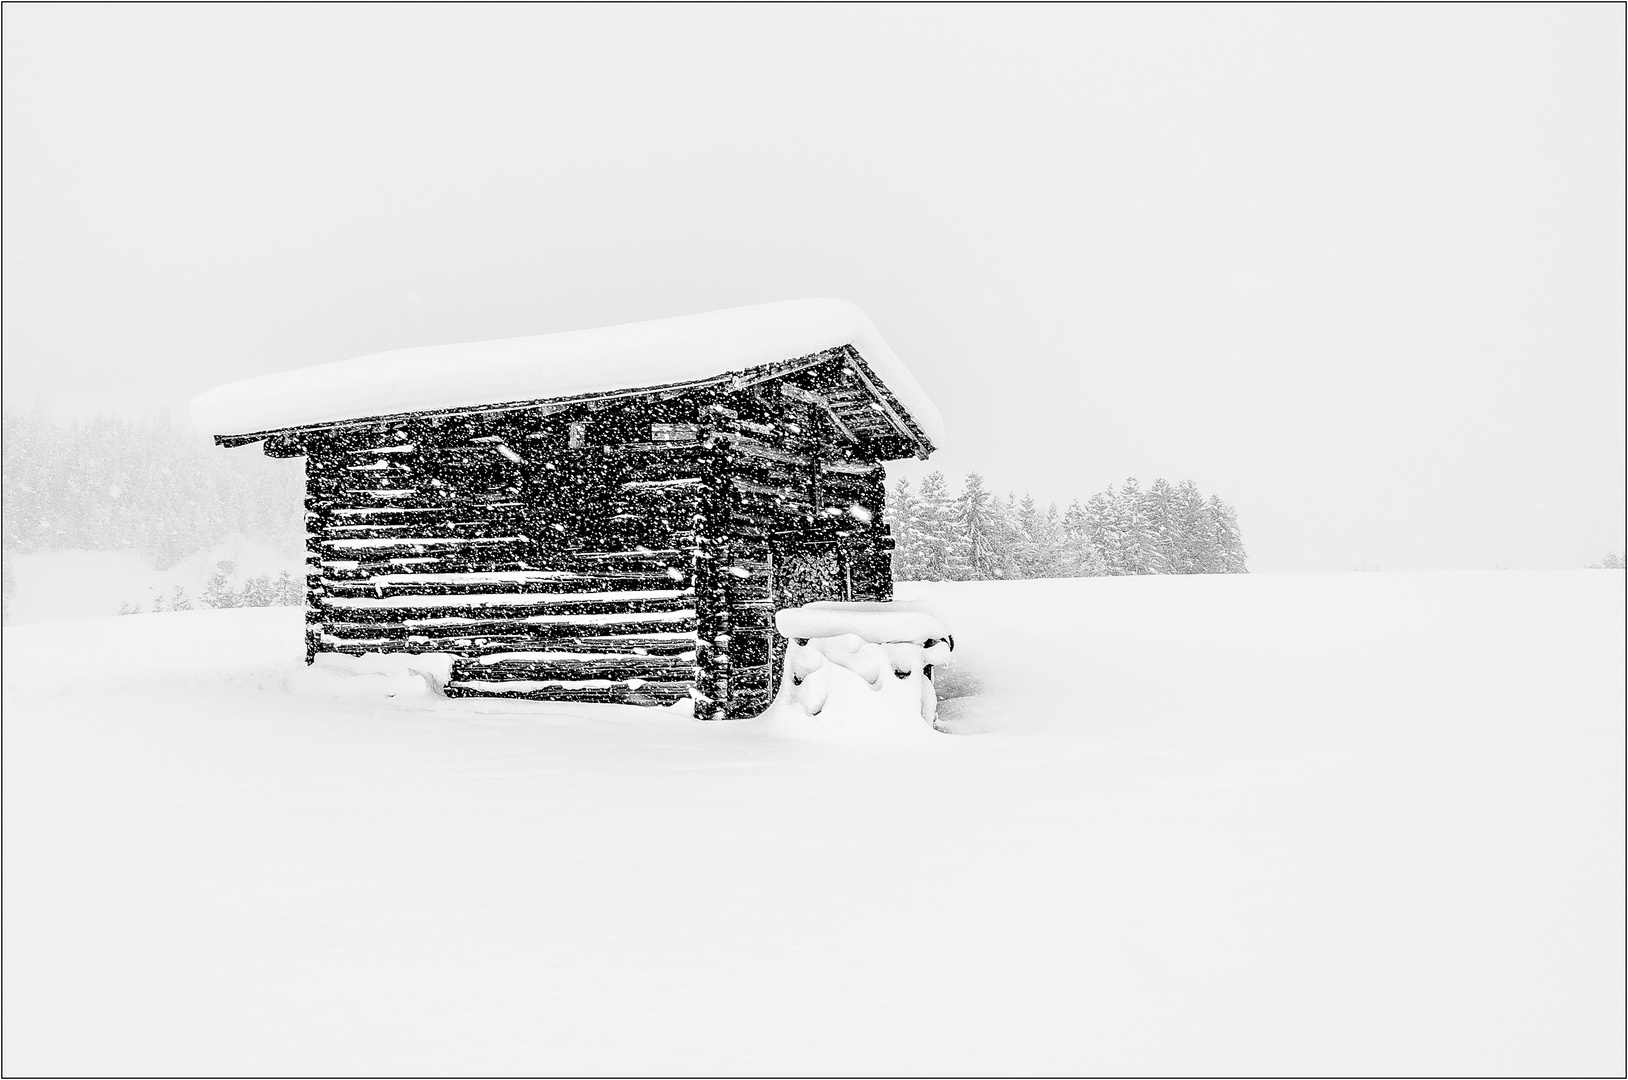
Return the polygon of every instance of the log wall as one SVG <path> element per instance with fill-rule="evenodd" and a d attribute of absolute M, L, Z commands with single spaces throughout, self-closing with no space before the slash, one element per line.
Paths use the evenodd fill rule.
<path fill-rule="evenodd" d="M 887 599 L 891 594 L 883 469 L 866 434 L 871 418 L 831 403 L 855 384 L 840 354 L 776 378 L 558 407 L 402 418 L 299 434 L 307 462 L 307 653 L 431 652 L 455 655 L 448 693 L 649 704 L 692 698 L 700 718 L 753 716 L 768 706 L 777 682 L 778 640 L 772 616 L 789 598 L 776 568 L 810 551 L 833 552 L 842 573 L 806 599 Z"/>
<path fill-rule="evenodd" d="M 308 652 L 445 652 L 457 655 L 448 692 L 652 704 L 684 699 L 696 682 L 696 537 L 703 497 L 700 442 L 653 442 L 651 424 L 686 420 L 691 407 L 644 405 L 644 421 L 616 412 L 569 417 L 565 423 L 530 414 L 340 430 L 307 442 Z M 587 425 L 592 437 L 585 446 L 570 448 L 570 421 Z"/>

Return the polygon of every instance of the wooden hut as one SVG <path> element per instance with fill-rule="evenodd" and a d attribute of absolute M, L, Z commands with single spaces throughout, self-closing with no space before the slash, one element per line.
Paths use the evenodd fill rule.
<path fill-rule="evenodd" d="M 942 438 L 937 410 L 857 308 L 835 301 L 795 301 L 598 330 L 391 352 L 254 379 L 209 391 L 194 401 L 194 418 L 225 448 L 258 443 L 268 456 L 305 458 L 307 535 L 306 654 L 431 653 L 450 655 L 448 694 L 647 704 L 692 700 L 698 718 L 746 717 L 766 708 L 778 680 L 775 610 L 817 600 L 887 600 L 892 593 L 883 461 L 928 455 Z"/>

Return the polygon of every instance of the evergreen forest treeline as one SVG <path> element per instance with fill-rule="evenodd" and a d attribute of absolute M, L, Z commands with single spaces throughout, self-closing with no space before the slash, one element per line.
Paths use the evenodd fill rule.
<path fill-rule="evenodd" d="M 897 580 L 998 580 L 1113 575 L 1246 573 L 1246 556 L 1234 509 L 1217 496 L 1205 497 L 1191 480 L 1174 485 L 1160 478 L 1145 488 L 1133 477 L 1059 513 L 1055 503 L 1042 510 L 1028 494 L 1019 501 L 1010 494 L 1003 500 L 990 493 L 980 473 L 968 473 L 959 494 L 952 494 L 941 472 L 928 474 L 915 491 L 904 478 L 894 484 L 887 513 L 896 541 L 894 575 Z"/>
<path fill-rule="evenodd" d="M 238 532 L 295 554 L 303 549 L 303 472 L 298 462 L 267 459 L 254 449 L 224 452 L 163 417 L 137 421 L 105 416 L 69 424 L 9 409 L 4 412 L 4 547 L 8 553 L 61 549 L 139 549 L 161 570 Z M 1158 479 L 1144 489 L 1132 478 L 1060 513 L 1055 505 L 1041 509 L 1030 496 L 996 498 L 978 473 L 969 473 L 957 495 L 937 471 L 914 488 L 904 479 L 894 484 L 885 513 L 897 540 L 893 575 L 900 580 L 973 580 L 1174 573 L 1244 573 L 1245 557 L 1234 510 L 1218 497 L 1204 497 L 1191 482 L 1174 485 Z M 281 595 L 277 582 L 235 601 L 261 603 L 260 592 Z M 213 606 L 231 606 L 233 599 L 225 595 L 199 599 Z"/>
<path fill-rule="evenodd" d="M 298 462 L 267 459 L 255 449 L 227 453 L 160 416 L 140 422 L 107 416 L 68 424 L 8 409 L 4 413 L 4 470 L 3 539 L 6 552 L 28 552 L 53 549 L 138 549 L 162 570 L 236 531 L 294 553 L 303 548 L 303 470 Z"/>

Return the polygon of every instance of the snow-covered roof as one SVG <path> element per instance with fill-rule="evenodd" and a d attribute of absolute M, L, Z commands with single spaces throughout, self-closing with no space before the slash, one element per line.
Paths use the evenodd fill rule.
<path fill-rule="evenodd" d="M 805 299 L 594 329 L 508 339 L 402 349 L 248 379 L 209 390 L 192 400 L 192 415 L 197 427 L 214 436 L 265 433 L 383 416 L 556 399 L 697 382 L 849 345 L 934 445 L 943 443 L 943 424 L 938 410 L 861 310 L 852 304 L 832 299 Z"/>

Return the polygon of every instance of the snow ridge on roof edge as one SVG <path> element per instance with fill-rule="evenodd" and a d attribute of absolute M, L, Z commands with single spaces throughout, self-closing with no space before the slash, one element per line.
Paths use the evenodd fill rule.
<path fill-rule="evenodd" d="M 701 381 L 846 345 L 852 347 L 934 446 L 943 445 L 943 418 L 908 370 L 857 306 L 838 300 L 814 299 L 781 302 L 595 329 L 480 342 L 401 349 L 248 379 L 209 390 L 192 400 L 193 423 L 207 435 L 236 435 L 277 431 L 415 412 L 475 408 Z"/>

